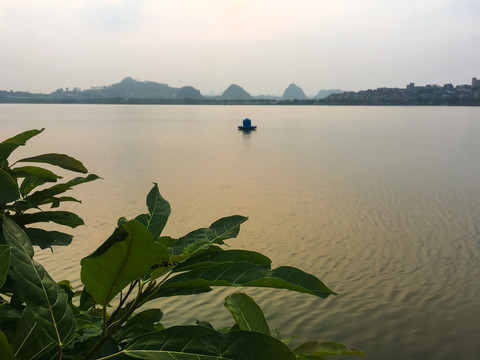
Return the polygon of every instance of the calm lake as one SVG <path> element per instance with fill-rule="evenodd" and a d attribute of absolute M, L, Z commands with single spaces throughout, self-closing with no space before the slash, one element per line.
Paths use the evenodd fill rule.
<path fill-rule="evenodd" d="M 273 260 L 273 266 L 293 265 L 317 276 L 339 295 L 323 299 L 282 290 L 263 290 L 219 288 L 205 295 L 163 300 L 156 304 L 165 312 L 163 324 L 194 324 L 196 319 L 211 321 L 217 327 L 233 324 L 229 313 L 223 306 L 225 296 L 235 291 L 244 290 L 263 307 L 272 330 L 277 329 L 285 338 L 295 333 L 294 344 L 309 340 L 334 341 L 365 350 L 369 360 L 402 359 L 477 359 L 480 348 L 480 108 L 438 107 L 321 107 L 269 106 L 133 106 L 111 105 L 0 105 L 0 141 L 32 127 L 47 129 L 13 154 L 14 159 L 49 152 L 65 153 L 80 159 L 89 170 L 104 179 L 80 186 L 70 193 L 84 202 L 67 207 L 84 218 L 86 226 L 74 229 L 74 242 L 69 247 L 37 252 L 36 257 L 57 281 L 67 278 L 79 287 L 79 260 L 89 254 L 111 234 L 119 217 L 132 218 L 146 210 L 145 197 L 154 181 L 171 205 L 173 212 L 163 234 L 176 237 L 209 225 L 220 217 L 237 214 L 249 216 L 238 237 L 228 242 L 232 248 L 246 248 L 262 252 Z M 259 128 L 256 132 L 242 133 L 236 128 L 246 116 Z"/>

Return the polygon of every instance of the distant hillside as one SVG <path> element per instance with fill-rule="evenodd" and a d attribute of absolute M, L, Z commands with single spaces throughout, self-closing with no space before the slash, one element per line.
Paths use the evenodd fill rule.
<path fill-rule="evenodd" d="M 252 98 L 252 96 L 242 88 L 236 84 L 232 84 L 224 91 L 220 98 L 227 100 L 248 100 Z"/>
<path fill-rule="evenodd" d="M 309 101 L 326 100 L 329 95 L 343 92 L 339 90 L 320 90 L 315 97 L 307 97 L 301 88 L 294 84 L 290 84 L 284 92 L 283 96 L 271 95 L 259 95 L 253 96 L 240 86 L 232 83 L 220 96 L 211 95 L 207 96 L 202 95 L 200 91 L 191 86 L 184 86 L 180 88 L 171 87 L 167 84 L 150 81 L 144 81 L 136 80 L 131 77 L 126 77 L 119 82 L 110 85 L 98 86 L 83 90 L 78 87 L 70 88 L 60 88 L 50 93 L 38 94 L 22 91 L 13 92 L 13 91 L 0 90 L 0 103 L 27 103 L 31 102 L 48 103 L 105 103 L 118 104 L 122 103 L 139 104 L 194 104 L 207 103 L 220 104 L 231 103 L 274 104 L 284 102 L 289 103 L 293 100 L 304 103 Z"/>
<path fill-rule="evenodd" d="M 143 82 L 135 80 L 130 77 L 127 77 L 120 82 L 106 87 L 103 89 L 103 93 L 107 94 L 114 97 L 129 98 L 148 98 L 152 99 L 169 98 L 175 98 L 178 90 L 167 85 L 150 81 Z"/>
<path fill-rule="evenodd" d="M 327 97 L 332 94 L 338 94 L 343 93 L 343 91 L 339 89 L 330 89 L 328 90 L 320 90 L 314 98 L 317 99 L 323 99 Z"/>
<path fill-rule="evenodd" d="M 296 85 L 292 83 L 287 88 L 284 93 L 282 98 L 285 100 L 292 100 L 296 99 L 301 100 L 308 98 L 307 97 L 301 88 Z"/>
<path fill-rule="evenodd" d="M 201 99 L 202 97 L 200 91 L 196 89 L 191 86 L 184 86 L 177 91 L 176 96 L 177 98 L 186 99 Z"/>
<path fill-rule="evenodd" d="M 50 94 L 55 99 L 112 99 L 116 98 L 125 100 L 132 99 L 149 99 L 153 100 L 166 99 L 198 99 L 202 98 L 200 91 L 190 86 L 186 86 L 181 88 L 177 88 L 171 87 L 166 84 L 149 81 L 141 81 L 135 80 L 130 77 L 127 77 L 118 83 L 107 86 L 97 87 L 81 91 L 77 89 L 71 91 L 60 89 Z"/>

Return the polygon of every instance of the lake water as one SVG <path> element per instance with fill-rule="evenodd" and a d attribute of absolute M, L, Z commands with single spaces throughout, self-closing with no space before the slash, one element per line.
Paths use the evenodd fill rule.
<path fill-rule="evenodd" d="M 220 217 L 237 214 L 250 216 L 237 238 L 228 242 L 234 248 L 246 248 L 263 252 L 271 258 L 274 266 L 292 265 L 316 275 L 339 294 L 325 300 L 284 290 L 246 290 L 264 309 L 272 330 L 277 328 L 284 337 L 295 334 L 294 343 L 310 340 L 335 341 L 366 350 L 368 359 L 477 359 L 480 347 L 480 108 L 428 107 L 174 106 L 67 105 L 0 105 L 1 140 L 27 129 L 45 127 L 46 131 L 14 153 L 16 159 L 44 152 L 64 152 L 79 159 L 92 171 L 104 179 L 80 186 L 71 193 L 84 201 L 68 207 L 83 217 L 87 225 L 73 230 L 75 242 L 65 248 L 37 252 L 37 260 L 43 263 L 56 280 L 70 278 L 79 286 L 79 260 L 90 253 L 110 235 L 119 216 L 131 218 L 145 211 L 145 196 L 156 181 L 162 194 L 171 204 L 173 212 L 163 234 L 179 237 L 194 229 L 207 226 Z M 224 297 L 236 289 L 222 288 L 201 296 L 164 300 L 156 304 L 165 312 L 164 325 L 192 324 L 198 319 L 210 321 L 217 327 L 231 324 L 230 315 L 223 307 Z M 244 117 L 250 117 L 259 130 L 249 133 L 238 132 L 236 128 Z"/>

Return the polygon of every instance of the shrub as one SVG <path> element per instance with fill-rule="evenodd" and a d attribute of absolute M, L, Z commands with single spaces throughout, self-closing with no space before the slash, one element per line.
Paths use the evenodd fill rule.
<path fill-rule="evenodd" d="M 162 312 L 157 308 L 141 309 L 145 304 L 155 299 L 204 293 L 217 286 L 237 286 L 285 289 L 324 298 L 335 293 L 316 277 L 294 267 L 284 266 L 272 269 L 270 258 L 255 251 L 224 249 L 225 241 L 236 237 L 246 217 L 237 215 L 221 218 L 206 228 L 200 228 L 178 238 L 163 236 L 162 232 L 170 214 L 170 204 L 161 196 L 156 183 L 146 197 L 147 212 L 132 219 L 120 218 L 111 236 L 90 255 L 81 260 L 81 280 L 84 286 L 81 291 L 75 291 L 68 281 L 55 282 L 40 264 L 34 260 L 33 246 L 67 245 L 70 241 L 59 241 L 67 236 L 25 226 L 36 221 L 52 221 L 73 227 L 80 224 L 79 217 L 72 213 L 39 211 L 32 214 L 24 212 L 47 204 L 58 206 L 61 202 L 78 200 L 57 196 L 75 185 L 98 178 L 93 174 L 31 193 L 37 186 L 59 179 L 44 169 L 31 167 L 11 168 L 7 160 L 10 152 L 44 129 L 22 133 L 0 144 L 1 168 L 0 218 L 2 230 L 0 241 L 0 359 L 114 359 L 128 358 L 151 359 L 246 359 L 252 360 L 319 359 L 332 355 L 352 355 L 363 356 L 363 352 L 349 349 L 342 344 L 309 342 L 292 349 L 283 341 L 272 335 L 262 311 L 252 298 L 243 293 L 234 293 L 225 299 L 225 306 L 232 314 L 234 325 L 215 330 L 207 321 L 197 321 L 196 325 L 165 327 L 161 324 Z M 65 155 L 46 154 L 21 160 L 16 162 L 44 162 L 74 171 L 87 172 L 81 163 Z M 24 178 L 19 186 L 18 178 Z"/>

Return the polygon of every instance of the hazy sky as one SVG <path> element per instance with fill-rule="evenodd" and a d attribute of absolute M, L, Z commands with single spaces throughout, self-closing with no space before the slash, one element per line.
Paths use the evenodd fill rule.
<path fill-rule="evenodd" d="M 206 95 L 212 92 L 220 93 L 234 82 L 253 95 L 265 94 L 280 95 L 290 83 L 296 83 L 310 96 L 322 89 L 358 90 L 381 87 L 403 87 L 411 81 L 419 85 L 452 83 L 456 85 L 470 83 L 472 77 L 480 78 L 480 0 L 191 0 L 0 0 L 0 90 L 23 90 L 35 92 L 51 92 L 61 87 L 78 87 L 85 89 L 95 86 L 113 84 L 128 76 L 138 80 L 150 80 L 176 87 L 192 85 Z"/>

